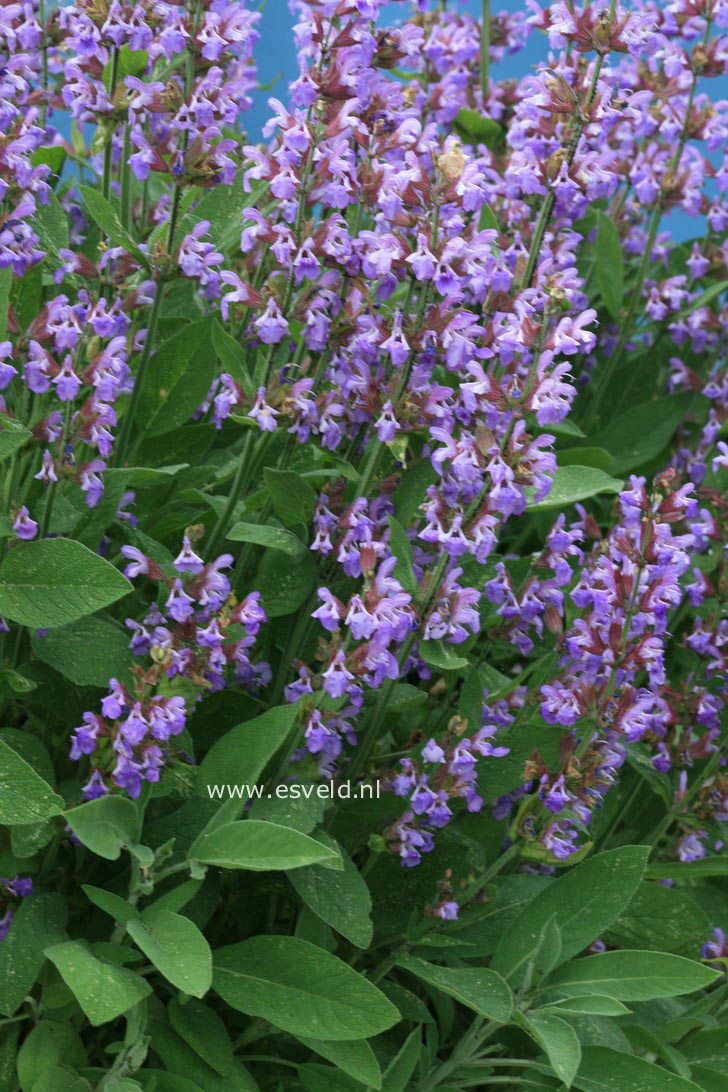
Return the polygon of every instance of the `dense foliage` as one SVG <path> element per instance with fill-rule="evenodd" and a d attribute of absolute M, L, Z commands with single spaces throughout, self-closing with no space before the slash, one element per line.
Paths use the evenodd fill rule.
<path fill-rule="evenodd" d="M 0 1092 L 432 1091 L 487 1087 L 716 1092 L 728 1081 L 728 863 L 720 828 L 726 817 L 728 418 L 728 105 L 710 90 L 728 70 L 728 0 L 560 2 L 474 18 L 456 8 L 362 0 L 293 0 L 300 75 L 277 99 L 259 146 L 242 129 L 255 87 L 256 12 L 226 1 L 11 0 L 0 7 L 0 634 Z M 498 63 L 532 36 L 542 38 L 542 64 L 521 80 L 498 79 Z M 673 212 L 693 218 L 695 238 L 673 240 Z"/>

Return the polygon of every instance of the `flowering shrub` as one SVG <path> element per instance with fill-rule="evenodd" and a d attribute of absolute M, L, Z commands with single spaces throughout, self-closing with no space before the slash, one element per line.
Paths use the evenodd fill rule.
<path fill-rule="evenodd" d="M 726 776 L 728 445 L 728 104 L 710 91 L 728 70 L 727 0 L 535 3 L 474 18 L 456 7 L 360 0 L 293 0 L 299 75 L 271 104 L 260 145 L 243 131 L 256 86 L 257 11 L 223 0 L 80 0 L 55 6 L 22 0 L 3 4 L 0 22 L 0 635 L 0 1090 L 406 1092 L 486 1087 L 679 1092 L 724 1088 L 727 1070 Z M 498 63 L 538 36 L 542 62 L 520 81 L 499 78 Z M 687 242 L 670 233 L 675 210 L 696 225 Z"/>

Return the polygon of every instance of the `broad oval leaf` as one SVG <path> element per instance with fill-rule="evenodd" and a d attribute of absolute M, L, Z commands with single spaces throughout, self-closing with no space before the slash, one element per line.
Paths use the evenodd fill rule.
<path fill-rule="evenodd" d="M 699 1086 L 690 1080 L 673 1073 L 642 1058 L 607 1047 L 591 1045 L 584 1047 L 579 1072 L 574 1080 L 574 1086 L 584 1092 L 700 1092 Z"/>
<path fill-rule="evenodd" d="M 622 950 L 601 953 L 571 962 L 558 969 L 549 979 L 548 986 L 567 994 L 583 995 L 590 992 L 624 1001 L 645 1001 L 663 997 L 675 997 L 707 987 L 719 976 L 719 972 L 698 962 L 671 954 L 646 951 Z"/>
<path fill-rule="evenodd" d="M 614 921 L 630 902 L 641 881 L 649 851 L 647 846 L 627 846 L 606 852 L 587 860 L 557 879 L 533 902 L 529 904 L 502 937 L 495 953 L 492 966 L 514 983 L 520 983 L 525 967 L 536 948 L 544 925 L 553 917 L 562 937 L 562 961 L 568 960 L 586 947 Z"/>
<path fill-rule="evenodd" d="M 324 1040 L 346 1040 L 367 1038 L 381 1033 L 398 1022 L 400 1018 L 398 1011 L 379 989 L 341 960 L 312 944 L 294 937 L 280 936 L 257 936 L 215 952 L 213 985 L 217 993 L 233 1008 L 248 1015 L 258 1016 L 295 1035 L 302 1035 Z"/>
<path fill-rule="evenodd" d="M 528 510 L 539 511 L 563 507 L 602 493 L 616 494 L 622 490 L 624 483 L 596 467 L 575 465 L 559 466 L 554 475 L 550 491 L 544 499 L 536 503 L 529 503 Z"/>
<path fill-rule="evenodd" d="M 151 987 L 142 977 L 126 968 L 99 960 L 81 941 L 67 941 L 52 946 L 46 950 L 46 956 L 55 965 L 66 984 L 73 993 L 90 1023 L 95 1027 L 108 1022 L 123 1014 L 151 993 Z"/>
<path fill-rule="evenodd" d="M 195 924 L 184 916 L 168 911 L 152 909 L 140 919 L 132 919 L 127 924 L 127 932 L 141 950 L 167 980 L 183 992 L 199 998 L 207 992 L 212 983 L 212 955 L 208 942 Z"/>
<path fill-rule="evenodd" d="M 15 912 L 11 928 L 0 945 L 0 1014 L 9 1017 L 14 1014 L 30 991 L 40 972 L 45 960 L 44 949 L 63 940 L 67 914 L 66 902 L 58 893 L 35 893 L 22 900 Z"/>
<path fill-rule="evenodd" d="M 150 372 L 140 399 L 138 415 L 139 428 L 145 437 L 159 436 L 176 429 L 187 421 L 204 399 L 214 376 L 214 358 L 211 348 L 213 321 L 211 315 L 185 325 L 157 349 L 150 363 Z"/>
<path fill-rule="evenodd" d="M 190 855 L 200 863 L 230 869 L 243 869 L 260 871 L 296 869 L 324 861 L 335 861 L 339 855 L 336 851 L 295 829 L 260 820 L 249 819 L 225 824 L 198 839 Z"/>
<path fill-rule="evenodd" d="M 97 855 L 109 860 L 119 859 L 122 847 L 136 844 L 139 839 L 139 817 L 136 807 L 128 797 L 108 795 L 88 802 L 66 812 L 65 817 L 71 829 L 81 843 Z"/>
<path fill-rule="evenodd" d="M 11 550 L 0 568 L 0 613 L 11 620 L 33 628 L 50 628 L 64 626 L 110 605 L 132 590 L 130 582 L 108 562 L 79 542 L 60 538 L 33 541 L 21 544 Z"/>
<path fill-rule="evenodd" d="M 421 980 L 447 994 L 487 1019 L 505 1023 L 510 1017 L 513 1010 L 513 997 L 507 984 L 502 977 L 493 970 L 477 968 L 452 968 L 438 966 L 414 957 L 404 956 L 397 960 L 398 965 Z"/>
<path fill-rule="evenodd" d="M 343 870 L 337 871 L 316 865 L 309 868 L 298 869 L 288 877 L 300 897 L 312 911 L 335 930 L 359 948 L 368 949 L 372 939 L 373 927 L 371 919 L 372 902 L 368 887 L 356 866 L 348 855 L 342 851 Z"/>
<path fill-rule="evenodd" d="M 297 706 L 292 704 L 269 709 L 261 715 L 234 727 L 215 743 L 203 760 L 198 775 L 197 790 L 213 799 L 216 795 L 210 787 L 229 783 L 230 771 L 234 770 L 240 784 L 254 785 L 268 762 L 282 745 L 289 733 L 298 714 Z M 246 801 L 243 796 L 241 806 Z M 219 798 L 225 801 L 226 795 Z"/>
<path fill-rule="evenodd" d="M 345 1073 L 368 1088 L 382 1089 L 382 1074 L 374 1052 L 366 1040 L 338 1041 L 327 1041 L 297 1036 L 300 1042 L 336 1066 Z"/>
<path fill-rule="evenodd" d="M 518 1022 L 544 1051 L 555 1074 L 567 1088 L 571 1087 L 579 1067 L 581 1056 L 581 1047 L 576 1032 L 566 1021 L 557 1016 L 533 1010 L 528 1016 L 520 1016 Z"/>
<path fill-rule="evenodd" d="M 168 1015 L 173 1028 L 198 1055 L 212 1068 L 223 1076 L 227 1076 L 233 1068 L 235 1061 L 232 1045 L 228 1032 L 220 1016 L 209 1006 L 193 999 L 186 1000 L 184 1004 L 175 999 L 168 1004 Z"/>
<path fill-rule="evenodd" d="M 106 687 L 110 678 L 122 678 L 135 660 L 129 648 L 129 635 L 121 626 L 103 617 L 88 617 L 70 625 L 51 630 L 44 636 L 32 635 L 31 644 L 35 656 L 78 685 L 87 686 Z"/>
<path fill-rule="evenodd" d="M 36 823 L 62 813 L 66 804 L 21 756 L 3 740 L 0 740 L 0 824 L 8 826 Z"/>
<path fill-rule="evenodd" d="M 253 524 L 242 522 L 237 522 L 226 535 L 229 540 L 257 544 L 296 557 L 301 557 L 308 547 L 297 536 L 287 529 L 263 524 Z"/>

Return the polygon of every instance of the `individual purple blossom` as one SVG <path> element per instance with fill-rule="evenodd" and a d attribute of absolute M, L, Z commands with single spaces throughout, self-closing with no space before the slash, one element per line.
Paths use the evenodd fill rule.
<path fill-rule="evenodd" d="M 38 523 L 30 517 L 27 507 L 24 504 L 19 510 L 13 521 L 13 530 L 17 538 L 23 541 L 29 541 L 35 538 L 38 532 Z"/>

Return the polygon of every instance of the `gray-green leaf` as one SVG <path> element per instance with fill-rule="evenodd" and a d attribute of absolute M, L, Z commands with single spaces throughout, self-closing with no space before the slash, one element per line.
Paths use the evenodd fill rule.
<path fill-rule="evenodd" d="M 296 869 L 324 861 L 336 861 L 338 853 L 307 835 L 291 828 L 260 820 L 249 819 L 226 824 L 197 840 L 189 855 L 200 863 L 230 869 L 242 869 L 261 871 Z"/>
<path fill-rule="evenodd" d="M 565 994 L 583 995 L 590 992 L 624 1001 L 645 1001 L 663 997 L 674 997 L 690 993 L 708 986 L 719 976 L 719 972 L 698 962 L 671 954 L 646 951 L 623 950 L 606 952 L 573 961 L 561 967 L 549 979 L 549 989 L 554 988 Z"/>
<path fill-rule="evenodd" d="M 92 1025 L 97 1026 L 109 1022 L 127 1011 L 152 992 L 148 983 L 137 974 L 123 967 L 104 962 L 97 958 L 81 941 L 68 941 L 48 947 L 46 956 L 56 967 Z"/>
<path fill-rule="evenodd" d="M 423 981 L 447 994 L 487 1019 L 505 1023 L 510 1018 L 513 1008 L 513 999 L 510 989 L 502 977 L 493 970 L 477 968 L 457 968 L 441 967 L 411 956 L 401 956 L 396 964 Z"/>
<path fill-rule="evenodd" d="M 0 568 L 0 613 L 20 624 L 35 628 L 64 626 L 110 605 L 132 590 L 130 582 L 108 562 L 79 542 L 58 538 L 23 543 L 11 550 Z"/>
<path fill-rule="evenodd" d="M 8 826 L 36 823 L 61 813 L 66 804 L 20 755 L 4 741 L 0 739 L 0 824 Z"/>
<path fill-rule="evenodd" d="M 129 935 L 164 977 L 181 991 L 199 998 L 207 992 L 212 983 L 212 955 L 208 942 L 195 924 L 184 916 L 168 911 L 151 909 L 141 919 L 132 919 L 126 924 Z"/>
<path fill-rule="evenodd" d="M 311 1036 L 325 1040 L 346 1040 L 366 1038 L 381 1033 L 399 1021 L 399 1013 L 379 989 L 341 960 L 308 942 L 289 936 L 258 936 L 217 951 L 214 957 L 214 988 L 226 1002 L 238 1011 L 263 1018 L 295 1035 Z"/>

